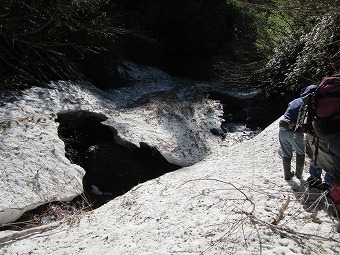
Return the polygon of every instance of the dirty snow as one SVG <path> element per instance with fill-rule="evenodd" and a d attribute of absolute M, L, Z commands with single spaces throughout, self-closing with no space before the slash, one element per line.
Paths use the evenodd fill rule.
<path fill-rule="evenodd" d="M 72 216 L 49 226 L 48 230 L 37 229 L 26 232 L 0 231 L 0 254 L 138 254 L 142 255 L 169 254 L 338 254 L 340 250 L 340 235 L 335 229 L 338 223 L 331 203 L 321 192 L 306 189 L 305 183 L 295 179 L 288 182 L 284 181 L 281 160 L 278 150 L 278 120 L 254 138 L 234 145 L 227 138 L 223 141 L 208 131 L 219 126 L 221 106 L 217 102 L 192 95 L 190 102 L 183 101 L 178 91 L 169 87 L 163 89 L 164 97 L 156 93 L 148 99 L 137 96 L 130 106 L 115 102 L 116 93 L 99 91 L 88 84 L 82 85 L 69 82 L 60 82 L 51 85 L 50 90 L 35 88 L 14 100 L 8 100 L 0 110 L 1 121 L 10 123 L 15 134 L 1 133 L 1 175 L 18 165 L 21 169 L 18 174 L 28 169 L 31 175 L 35 173 L 31 166 L 44 159 L 60 159 L 60 165 L 55 162 L 51 163 L 58 167 L 67 166 L 81 172 L 76 166 L 71 166 L 62 153 L 62 147 L 56 135 L 56 125 L 53 121 L 56 112 L 77 109 L 87 110 L 103 114 L 109 118 L 104 123 L 115 128 L 122 143 L 126 141 L 137 145 L 142 141 L 154 146 L 172 163 L 182 164 L 183 168 L 138 185 L 128 192 L 93 211 Z M 23 148 L 19 144 L 28 134 L 42 139 L 42 147 L 55 143 L 57 156 L 52 155 L 51 149 L 31 147 L 31 158 L 26 157 L 27 162 L 22 162 L 22 151 L 8 148 Z M 13 197 L 5 198 L 1 195 L 1 204 L 14 200 L 22 201 L 15 185 L 29 190 L 34 188 L 18 178 L 18 182 L 9 182 L 15 191 Z M 38 116 L 44 115 L 45 125 L 36 125 Z M 132 98 L 117 89 L 116 94 L 122 93 L 127 98 Z M 306 162 L 304 177 L 308 177 Z M 11 241 L 4 241 L 12 235 Z M 30 145 L 37 146 L 35 140 Z"/>

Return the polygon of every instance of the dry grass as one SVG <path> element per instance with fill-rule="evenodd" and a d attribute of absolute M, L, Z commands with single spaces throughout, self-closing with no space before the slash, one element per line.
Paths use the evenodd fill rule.
<path fill-rule="evenodd" d="M 84 213 L 92 210 L 92 207 L 87 197 L 83 194 L 74 199 L 70 202 L 64 202 L 58 201 L 45 204 L 38 207 L 23 214 L 17 221 L 3 225 L 0 230 L 8 230 L 21 231 L 39 227 L 53 223 L 59 222 L 63 220 L 72 221 L 71 219 Z"/>

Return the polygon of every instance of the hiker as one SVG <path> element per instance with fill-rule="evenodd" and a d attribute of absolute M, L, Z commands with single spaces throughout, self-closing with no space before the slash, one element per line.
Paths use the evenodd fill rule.
<path fill-rule="evenodd" d="M 310 94 L 310 100 L 309 105 L 312 107 L 307 111 L 311 112 L 309 120 L 305 123 L 311 123 L 312 128 L 307 130 L 307 140 L 312 152 L 312 159 L 311 161 L 313 173 L 313 167 L 319 170 L 325 170 L 327 179 L 324 180 L 329 186 L 329 191 L 328 195 L 336 206 L 340 206 L 340 75 L 333 75 L 323 79 L 314 93 Z M 297 127 L 301 122 L 299 118 Z M 321 177 L 321 172 L 316 174 Z"/>
<path fill-rule="evenodd" d="M 291 162 L 293 155 L 293 151 L 295 151 L 296 157 L 296 165 L 295 176 L 299 179 L 302 179 L 303 172 L 305 159 L 305 154 L 304 133 L 301 131 L 296 131 L 295 128 L 297 121 L 300 108 L 302 106 L 303 102 L 302 98 L 309 93 L 309 92 L 317 87 L 316 85 L 310 85 L 301 91 L 300 97 L 293 100 L 289 103 L 284 115 L 283 119 L 280 120 L 279 125 L 279 140 L 282 152 L 282 156 L 284 175 L 284 180 L 290 180 L 295 174 L 291 171 Z"/>

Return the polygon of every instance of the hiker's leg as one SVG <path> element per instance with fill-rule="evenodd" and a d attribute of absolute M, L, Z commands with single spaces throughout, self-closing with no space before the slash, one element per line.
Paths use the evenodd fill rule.
<path fill-rule="evenodd" d="M 321 176 L 322 174 L 322 170 L 313 166 L 314 165 L 310 164 L 309 171 L 310 175 L 307 179 L 307 181 L 310 189 L 311 188 L 320 188 L 320 187 L 322 184 Z"/>
<path fill-rule="evenodd" d="M 310 176 L 307 178 L 307 182 L 308 182 L 310 188 L 318 188 L 322 183 L 321 177 L 322 171 L 323 170 L 314 166 L 313 157 L 313 151 L 310 145 L 310 142 L 306 134 L 305 139 L 305 141 L 306 153 L 310 160 L 310 164 L 309 171 Z"/>
<path fill-rule="evenodd" d="M 324 178 L 325 183 L 329 184 L 329 185 L 333 184 L 334 180 L 334 177 L 327 172 L 326 171 Z"/>
<path fill-rule="evenodd" d="M 304 168 L 305 156 L 305 154 L 296 154 L 296 172 L 295 174 L 298 179 L 302 179 L 303 172 Z"/>
<path fill-rule="evenodd" d="M 282 157 L 284 173 L 284 179 L 286 180 L 290 180 L 294 175 L 291 171 L 291 158 L 283 157 Z"/>
<path fill-rule="evenodd" d="M 311 163 L 309 170 L 310 175 L 315 178 L 320 179 L 321 179 L 322 170 L 319 168 L 314 167 Z"/>
<path fill-rule="evenodd" d="M 293 149 L 296 153 L 296 154 L 305 155 L 305 149 L 304 134 L 302 133 L 293 133 L 292 135 L 291 142 Z"/>
<path fill-rule="evenodd" d="M 284 130 L 279 130 L 279 139 L 280 145 L 282 152 L 282 157 L 287 158 L 292 158 L 293 154 L 293 149 L 290 141 L 291 139 L 291 134 L 292 132 Z"/>
<path fill-rule="evenodd" d="M 296 153 L 296 169 L 295 174 L 298 179 L 302 179 L 303 169 L 304 169 L 305 155 L 305 149 L 304 134 L 302 133 L 293 133 L 292 138 L 291 137 L 292 141 L 293 148 Z"/>
<path fill-rule="evenodd" d="M 292 178 L 294 174 L 291 171 L 291 165 L 292 151 L 292 147 L 289 141 L 289 133 L 291 133 L 291 132 L 283 130 L 279 130 L 279 140 L 282 152 L 282 158 L 284 173 L 284 179 L 287 180 L 291 179 Z"/>

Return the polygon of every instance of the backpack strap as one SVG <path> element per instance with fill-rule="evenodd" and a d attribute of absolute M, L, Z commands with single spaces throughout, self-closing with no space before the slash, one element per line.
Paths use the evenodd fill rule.
<path fill-rule="evenodd" d="M 314 164 L 315 167 L 317 163 L 318 150 L 319 148 L 319 137 L 315 134 L 314 133 L 312 142 L 315 146 L 314 159 L 313 165 Z"/>

